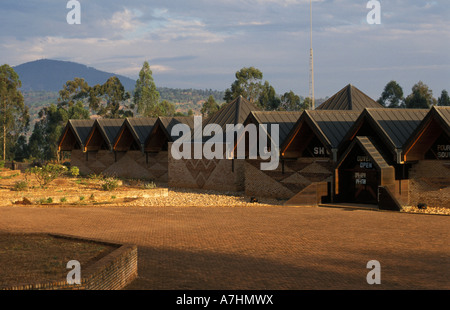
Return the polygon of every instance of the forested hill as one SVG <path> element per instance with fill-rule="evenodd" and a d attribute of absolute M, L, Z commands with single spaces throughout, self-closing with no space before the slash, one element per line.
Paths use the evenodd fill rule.
<path fill-rule="evenodd" d="M 85 65 L 72 62 L 44 59 L 40 60 L 34 61 L 15 66 L 14 69 L 19 76 L 22 83 L 21 91 L 42 91 L 53 92 L 61 90 L 63 86 L 67 81 L 72 80 L 77 77 L 82 78 L 91 86 L 104 83 L 112 76 L 117 76 L 126 89 L 130 91 L 134 89 L 136 81 L 127 77 L 106 72 L 101 71 Z"/>
<path fill-rule="evenodd" d="M 25 98 L 25 102 L 30 108 L 32 119 L 36 117 L 41 108 L 57 101 L 58 93 L 66 82 L 72 80 L 77 77 L 82 78 L 91 86 L 104 84 L 110 76 L 117 76 L 127 91 L 133 92 L 136 81 L 127 77 L 112 73 L 104 72 L 82 64 L 65 61 L 43 59 L 22 64 L 15 67 L 14 68 L 22 83 L 21 91 L 23 92 Z M 224 91 L 209 90 L 181 89 L 177 89 L 162 87 L 157 87 L 162 99 L 176 104 L 177 110 L 181 112 L 187 112 L 190 108 L 195 112 L 199 112 L 201 107 L 201 103 L 211 95 L 220 103 L 223 102 Z"/>

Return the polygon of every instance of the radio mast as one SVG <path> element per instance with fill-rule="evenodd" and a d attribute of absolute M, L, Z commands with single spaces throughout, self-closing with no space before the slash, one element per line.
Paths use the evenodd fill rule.
<path fill-rule="evenodd" d="M 312 34 L 312 0 L 310 0 L 310 57 L 309 86 L 309 95 L 311 102 L 310 110 L 311 109 L 312 111 L 315 107 L 314 88 L 314 66 L 313 55 Z"/>

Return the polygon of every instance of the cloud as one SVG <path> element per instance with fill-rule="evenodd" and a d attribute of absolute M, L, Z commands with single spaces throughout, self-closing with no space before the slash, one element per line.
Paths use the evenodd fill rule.
<path fill-rule="evenodd" d="M 159 86 L 180 87 L 198 85 L 202 88 L 226 89 L 233 81 L 235 72 L 245 66 L 257 66 L 279 93 L 292 89 L 301 95 L 308 94 L 309 38 L 309 0 L 170 0 L 135 0 L 125 1 L 109 0 L 81 1 L 82 25 L 71 26 L 66 23 L 66 1 L 42 0 L 17 1 L 13 0 L 2 0 L 0 11 L 2 22 L 0 29 L 0 61 L 14 65 L 41 58 L 52 58 L 76 61 L 107 71 L 136 77 L 144 60 L 149 60 Z M 399 0 L 381 1 L 382 25 L 367 25 L 367 0 L 315 0 L 313 4 L 314 48 L 317 96 L 328 96 L 356 78 L 362 90 L 379 96 L 375 88 L 398 76 L 406 82 L 409 76 L 419 80 L 422 75 L 429 78 L 430 87 L 437 89 L 448 88 L 450 41 L 450 25 L 447 20 L 450 10 L 446 0 Z M 364 71 L 372 72 L 370 78 L 364 77 Z"/>

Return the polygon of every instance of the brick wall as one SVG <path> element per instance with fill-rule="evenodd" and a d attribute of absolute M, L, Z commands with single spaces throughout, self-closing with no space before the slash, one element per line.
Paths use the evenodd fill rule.
<path fill-rule="evenodd" d="M 105 151 L 93 152 L 88 154 L 88 159 L 86 162 L 86 154 L 81 151 L 73 150 L 71 156 L 71 166 L 77 166 L 80 170 L 80 174 L 86 175 L 94 173 L 98 174 L 100 173 L 112 176 L 139 179 L 149 179 L 160 182 L 168 182 L 168 152 L 150 153 L 147 155 L 139 151 L 132 151 L 116 153 Z"/>
<path fill-rule="evenodd" d="M 81 269 L 81 284 L 69 284 L 65 281 L 47 283 L 24 285 L 7 288 L 4 290 L 118 290 L 122 289 L 136 279 L 138 272 L 138 250 L 136 245 L 121 245 L 68 236 L 54 235 L 50 235 L 57 238 L 65 238 L 73 240 L 77 240 L 100 243 L 104 244 L 117 246 L 118 248 L 109 254 L 85 269 Z"/>
<path fill-rule="evenodd" d="M 409 184 L 410 204 L 415 206 L 419 203 L 425 203 L 429 206 L 450 208 L 450 160 L 422 160 L 412 166 L 409 174 L 410 180 Z"/>
<path fill-rule="evenodd" d="M 294 161 L 284 161 L 284 169 L 281 160 L 276 170 L 261 171 L 260 166 L 261 160 L 246 160 L 245 167 L 245 192 L 247 196 L 265 197 L 281 199 L 289 199 L 301 191 L 308 186 L 315 182 L 330 182 L 332 179 L 332 164 L 331 160 L 326 159 L 304 158 L 300 158 Z"/>
<path fill-rule="evenodd" d="M 201 159 L 174 159 L 169 151 L 168 157 L 168 184 L 170 187 L 193 188 L 229 191 L 244 191 L 244 160 L 216 159 L 209 160 L 205 158 Z M 171 144 L 169 144 L 169 150 L 171 149 Z"/>

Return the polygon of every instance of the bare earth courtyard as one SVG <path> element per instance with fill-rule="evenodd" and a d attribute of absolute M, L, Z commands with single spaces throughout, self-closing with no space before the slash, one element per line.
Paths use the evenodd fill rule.
<path fill-rule="evenodd" d="M 164 200 L 168 203 L 158 206 L 141 204 L 122 206 L 112 204 L 103 206 L 83 205 L 57 207 L 37 205 L 5 205 L 0 207 L 0 233 L 56 233 L 120 243 L 129 243 L 138 245 L 138 278 L 126 289 L 214 289 L 218 290 L 255 289 L 291 290 L 318 289 L 449 289 L 450 269 L 449 216 L 444 216 L 312 207 L 284 207 L 273 204 L 248 204 L 247 198 L 234 207 L 216 206 L 206 200 L 204 205 L 193 197 L 213 198 L 205 193 L 193 194 L 186 191 L 187 206 L 170 205 L 170 193 Z M 369 260 L 378 260 L 381 265 L 381 285 L 369 285 L 366 281 L 367 270 L 366 265 Z M 224 199 L 240 199 L 225 195 Z"/>

